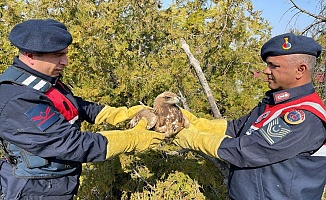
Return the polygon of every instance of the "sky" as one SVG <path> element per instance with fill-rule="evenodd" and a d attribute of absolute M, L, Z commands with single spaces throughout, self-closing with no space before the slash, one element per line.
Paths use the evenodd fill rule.
<path fill-rule="evenodd" d="M 292 18 L 298 10 L 289 9 L 293 6 L 290 0 L 251 0 L 255 10 L 262 10 L 262 16 L 264 19 L 269 21 L 272 27 L 272 36 L 285 33 L 292 27 L 302 30 L 312 23 L 314 19 L 306 14 L 300 14 L 299 16 Z M 317 13 L 318 9 L 318 4 L 319 0 L 294 0 L 295 3 L 300 7 L 312 13 Z M 163 0 L 163 6 L 168 7 L 174 0 Z"/>

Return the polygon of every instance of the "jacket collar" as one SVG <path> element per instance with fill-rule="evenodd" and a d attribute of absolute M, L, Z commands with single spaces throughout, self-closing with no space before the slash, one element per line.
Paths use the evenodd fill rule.
<path fill-rule="evenodd" d="M 263 102 L 269 104 L 277 104 L 293 100 L 306 96 L 315 92 L 315 91 L 314 87 L 312 83 L 309 83 L 304 85 L 293 88 L 292 88 L 285 90 L 278 91 L 274 90 L 270 90 L 267 92 L 266 93 L 266 98 L 263 99 Z"/>

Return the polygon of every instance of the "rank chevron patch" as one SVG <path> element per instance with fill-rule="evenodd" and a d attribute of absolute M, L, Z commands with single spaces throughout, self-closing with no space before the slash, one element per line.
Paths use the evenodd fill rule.
<path fill-rule="evenodd" d="M 269 123 L 264 126 L 260 129 L 258 130 L 267 142 L 271 145 L 279 141 L 286 135 L 291 132 L 291 130 L 289 126 L 280 118 L 275 118 Z"/>

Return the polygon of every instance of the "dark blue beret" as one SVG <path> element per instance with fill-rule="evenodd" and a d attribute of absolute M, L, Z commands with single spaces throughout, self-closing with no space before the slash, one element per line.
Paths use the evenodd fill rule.
<path fill-rule="evenodd" d="M 308 37 L 300 35 L 296 35 L 292 33 L 287 33 L 285 34 L 279 35 L 272 38 L 263 45 L 261 49 L 261 57 L 265 62 L 268 56 L 272 56 L 285 55 L 292 54 L 308 54 L 317 57 L 321 54 L 322 48 L 313 38 Z"/>
<path fill-rule="evenodd" d="M 42 19 L 32 19 L 23 22 L 14 26 L 9 35 L 9 39 L 11 43 L 19 49 L 25 52 L 36 53 L 45 53 L 56 52 L 64 49 L 69 46 L 72 42 L 72 36 L 67 30 L 66 26 L 60 22 L 52 19 L 40 20 Z"/>

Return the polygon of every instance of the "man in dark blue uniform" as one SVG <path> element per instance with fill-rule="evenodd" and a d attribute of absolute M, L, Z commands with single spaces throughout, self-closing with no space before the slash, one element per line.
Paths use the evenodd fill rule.
<path fill-rule="evenodd" d="M 67 30 L 64 24 L 52 19 L 45 20 L 28 20 L 16 25 L 9 34 L 9 39 L 13 46 L 19 48 L 19 55 L 15 57 L 13 64 L 0 77 L 0 145 L 7 159 L 0 159 L 0 193 L 3 199 L 71 199 L 77 193 L 81 171 L 81 163 L 98 161 L 102 161 L 124 152 L 141 151 L 164 140 L 164 134 L 145 130 L 146 121 L 142 121 L 133 129 L 124 131 L 120 130 L 104 131 L 99 133 L 83 132 L 80 129 L 81 122 L 85 120 L 90 123 L 109 123 L 114 125 L 132 117 L 144 107 L 142 106 L 135 106 L 128 109 L 124 107 L 110 107 L 86 101 L 79 97 L 75 97 L 65 84 L 61 82 L 61 72 L 68 63 L 67 55 L 69 46 L 72 42 L 72 36 Z"/>
<path fill-rule="evenodd" d="M 311 38 L 288 33 L 274 37 L 264 44 L 261 50 L 261 56 L 267 65 L 263 72 L 266 76 L 265 80 L 271 90 L 266 93 L 266 97 L 248 114 L 236 120 L 210 120 L 199 118 L 184 110 L 183 112 L 191 121 L 191 128 L 182 130 L 173 142 L 182 147 L 201 151 L 211 156 L 222 159 L 230 163 L 229 186 L 229 195 L 231 199 L 242 200 L 261 200 L 265 199 L 286 200 L 321 200 L 326 180 L 326 148 L 325 144 L 326 134 L 325 126 L 326 118 L 326 111 L 322 101 L 315 92 L 312 82 L 312 76 L 317 57 L 321 54 L 322 47 Z"/>

